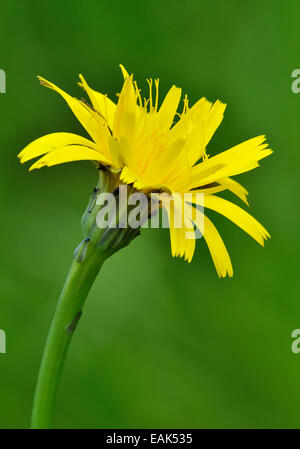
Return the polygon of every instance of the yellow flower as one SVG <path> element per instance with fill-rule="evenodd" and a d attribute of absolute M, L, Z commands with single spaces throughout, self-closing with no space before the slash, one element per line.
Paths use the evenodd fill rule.
<path fill-rule="evenodd" d="M 133 75 L 129 76 L 125 68 L 121 66 L 124 82 L 117 104 L 104 95 L 90 88 L 81 74 L 80 85 L 88 95 L 92 106 L 69 95 L 53 84 L 40 77 L 40 83 L 54 90 L 62 96 L 90 136 L 92 140 L 70 133 L 53 133 L 40 138 L 28 145 L 19 155 L 21 163 L 43 155 L 29 170 L 73 161 L 84 160 L 94 161 L 99 167 L 104 166 L 114 173 L 119 173 L 120 181 L 126 184 L 132 184 L 136 190 L 149 193 L 154 191 L 184 194 L 190 192 L 193 196 L 193 204 L 203 205 L 196 193 L 203 193 L 205 207 L 222 214 L 240 227 L 262 245 L 269 234 L 253 217 L 236 205 L 214 194 L 227 190 L 232 192 L 247 204 L 247 190 L 230 177 L 251 170 L 258 166 L 258 161 L 272 153 L 265 142 L 265 136 L 257 136 L 213 157 L 208 157 L 206 147 L 222 120 L 226 105 L 217 100 L 213 104 L 203 97 L 190 108 L 186 95 L 183 100 L 183 109 L 181 113 L 177 112 L 181 96 L 181 89 L 175 86 L 171 87 L 159 108 L 158 97 L 159 80 L 147 80 L 149 85 L 149 98 L 143 101 Z M 186 260 L 191 261 L 195 248 L 195 239 L 186 239 L 186 230 L 194 232 L 194 224 L 199 228 L 205 239 L 220 277 L 232 276 L 233 272 L 230 258 L 222 239 L 214 225 L 205 214 L 202 220 L 194 223 L 192 217 L 189 225 L 184 225 L 180 228 L 173 227 L 171 218 L 176 212 L 176 201 L 168 207 L 162 202 L 169 215 L 172 256 L 184 256 Z M 189 203 L 191 218 L 194 207 Z"/>

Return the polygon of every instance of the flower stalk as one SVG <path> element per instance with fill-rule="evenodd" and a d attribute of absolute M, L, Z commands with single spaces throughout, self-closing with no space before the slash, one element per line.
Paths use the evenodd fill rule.
<path fill-rule="evenodd" d="M 128 227 L 120 227 L 120 222 L 124 220 L 124 214 L 120 213 L 115 218 L 117 226 L 111 227 L 106 225 L 101 226 L 97 217 L 104 204 L 98 204 L 97 197 L 102 193 L 109 192 L 118 195 L 118 177 L 99 170 L 99 181 L 91 196 L 88 206 L 82 218 L 82 227 L 85 237 L 75 251 L 73 261 L 55 311 L 47 339 L 42 360 L 35 393 L 32 417 L 32 428 L 50 428 L 52 415 L 57 388 L 64 362 L 71 339 L 81 315 L 83 306 L 95 279 L 105 260 L 118 250 L 128 245 L 139 233 L 139 229 L 132 229 Z"/>
<path fill-rule="evenodd" d="M 71 267 L 56 308 L 47 339 L 41 364 L 34 400 L 31 427 L 37 429 L 50 427 L 53 409 L 57 388 L 67 351 L 73 334 L 82 313 L 82 308 L 92 285 L 103 263 L 109 255 L 105 252 L 99 253 L 89 239 L 85 239 L 75 253 Z"/>

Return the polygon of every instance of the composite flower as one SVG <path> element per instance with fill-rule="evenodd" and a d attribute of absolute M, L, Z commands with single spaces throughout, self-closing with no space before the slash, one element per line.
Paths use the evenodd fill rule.
<path fill-rule="evenodd" d="M 252 138 L 212 157 L 207 154 L 207 146 L 222 121 L 226 105 L 218 100 L 213 103 L 203 97 L 191 107 L 185 94 L 181 107 L 182 90 L 173 85 L 159 106 L 159 79 L 148 80 L 149 92 L 145 100 L 134 78 L 121 66 L 124 82 L 116 103 L 104 95 L 92 89 L 80 74 L 80 84 L 89 98 L 89 102 L 72 97 L 51 82 L 39 77 L 41 84 L 60 94 L 89 135 L 89 138 L 70 133 L 59 132 L 46 135 L 32 142 L 19 155 L 21 163 L 40 157 L 30 168 L 30 170 L 74 161 L 87 160 L 93 161 L 99 169 L 118 177 L 120 183 L 127 184 L 148 195 L 152 192 L 165 192 L 182 196 L 188 193 L 192 196 L 192 201 L 184 205 L 190 208 L 190 221 L 179 228 L 174 226 L 171 219 L 180 207 L 176 201 L 166 204 L 163 199 L 160 206 L 166 209 L 170 220 L 170 235 L 172 256 L 179 256 L 191 261 L 195 251 L 196 239 L 186 237 L 186 231 L 195 232 L 200 231 L 206 241 L 219 277 L 232 276 L 233 272 L 231 261 L 224 243 L 218 231 L 206 213 L 207 208 L 216 211 L 229 219 L 262 245 L 269 234 L 259 222 L 241 207 L 219 196 L 220 192 L 229 191 L 238 197 L 247 205 L 247 190 L 232 177 L 253 169 L 259 166 L 259 161 L 272 153 L 266 142 L 264 135 Z M 192 210 L 198 206 L 205 206 L 205 211 L 197 211 L 203 215 L 201 220 L 196 220 Z M 201 193 L 201 201 L 196 193 Z"/>

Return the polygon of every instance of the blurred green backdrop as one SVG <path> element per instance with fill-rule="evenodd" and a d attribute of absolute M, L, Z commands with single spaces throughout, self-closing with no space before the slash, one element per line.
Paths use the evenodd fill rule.
<path fill-rule="evenodd" d="M 1 4 L 0 34 L 1 40 L 0 67 L 7 72 L 7 94 L 0 94 L 1 134 L 1 213 L 0 327 L 7 333 L 7 355 L 0 354 L 0 428 L 28 427 L 33 393 L 43 346 L 55 305 L 75 248 L 81 239 L 80 218 L 96 180 L 96 172 L 89 162 L 73 163 L 28 173 L 27 167 L 19 165 L 16 155 L 27 143 L 44 134 L 57 131 L 84 133 L 69 109 L 57 94 L 39 86 L 35 75 L 43 75 L 74 95 L 83 95 L 76 83 L 78 73 L 82 72 L 93 87 L 112 96 L 120 90 L 122 79 L 118 64 L 123 63 L 145 89 L 145 77 L 160 77 L 162 94 L 174 83 L 183 87 L 193 102 L 203 95 L 213 100 L 218 98 L 228 103 L 224 121 L 209 146 L 209 153 L 213 154 L 264 132 L 276 153 L 261 163 L 263 167 L 239 177 L 250 192 L 251 211 L 271 232 L 272 238 L 263 249 L 235 226 L 219 216 L 213 216 L 232 257 L 235 273 L 233 279 L 218 279 L 204 241 L 199 241 L 196 254 L 191 264 L 171 258 L 168 231 L 149 230 L 106 263 L 92 290 L 70 349 L 58 395 L 54 423 L 56 427 L 116 427 L 263 428 L 300 427 L 300 356 L 291 352 L 291 331 L 300 327 L 299 280 L 299 208 L 299 118 L 300 96 L 291 92 L 291 72 L 300 66 L 298 29 L 300 12 L 298 2 L 189 1 L 186 7 L 182 2 L 162 1 L 32 1 L 14 0 Z"/>

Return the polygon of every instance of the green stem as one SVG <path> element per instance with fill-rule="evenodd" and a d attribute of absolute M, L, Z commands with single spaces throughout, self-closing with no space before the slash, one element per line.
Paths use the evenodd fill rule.
<path fill-rule="evenodd" d="M 74 259 L 56 308 L 47 339 L 41 364 L 35 393 L 32 416 L 31 428 L 49 428 L 54 404 L 57 387 L 70 341 L 78 321 L 81 315 L 81 309 L 92 285 L 103 263 L 108 256 L 107 254 L 96 250 L 92 243 L 87 238 L 75 253 Z"/>

